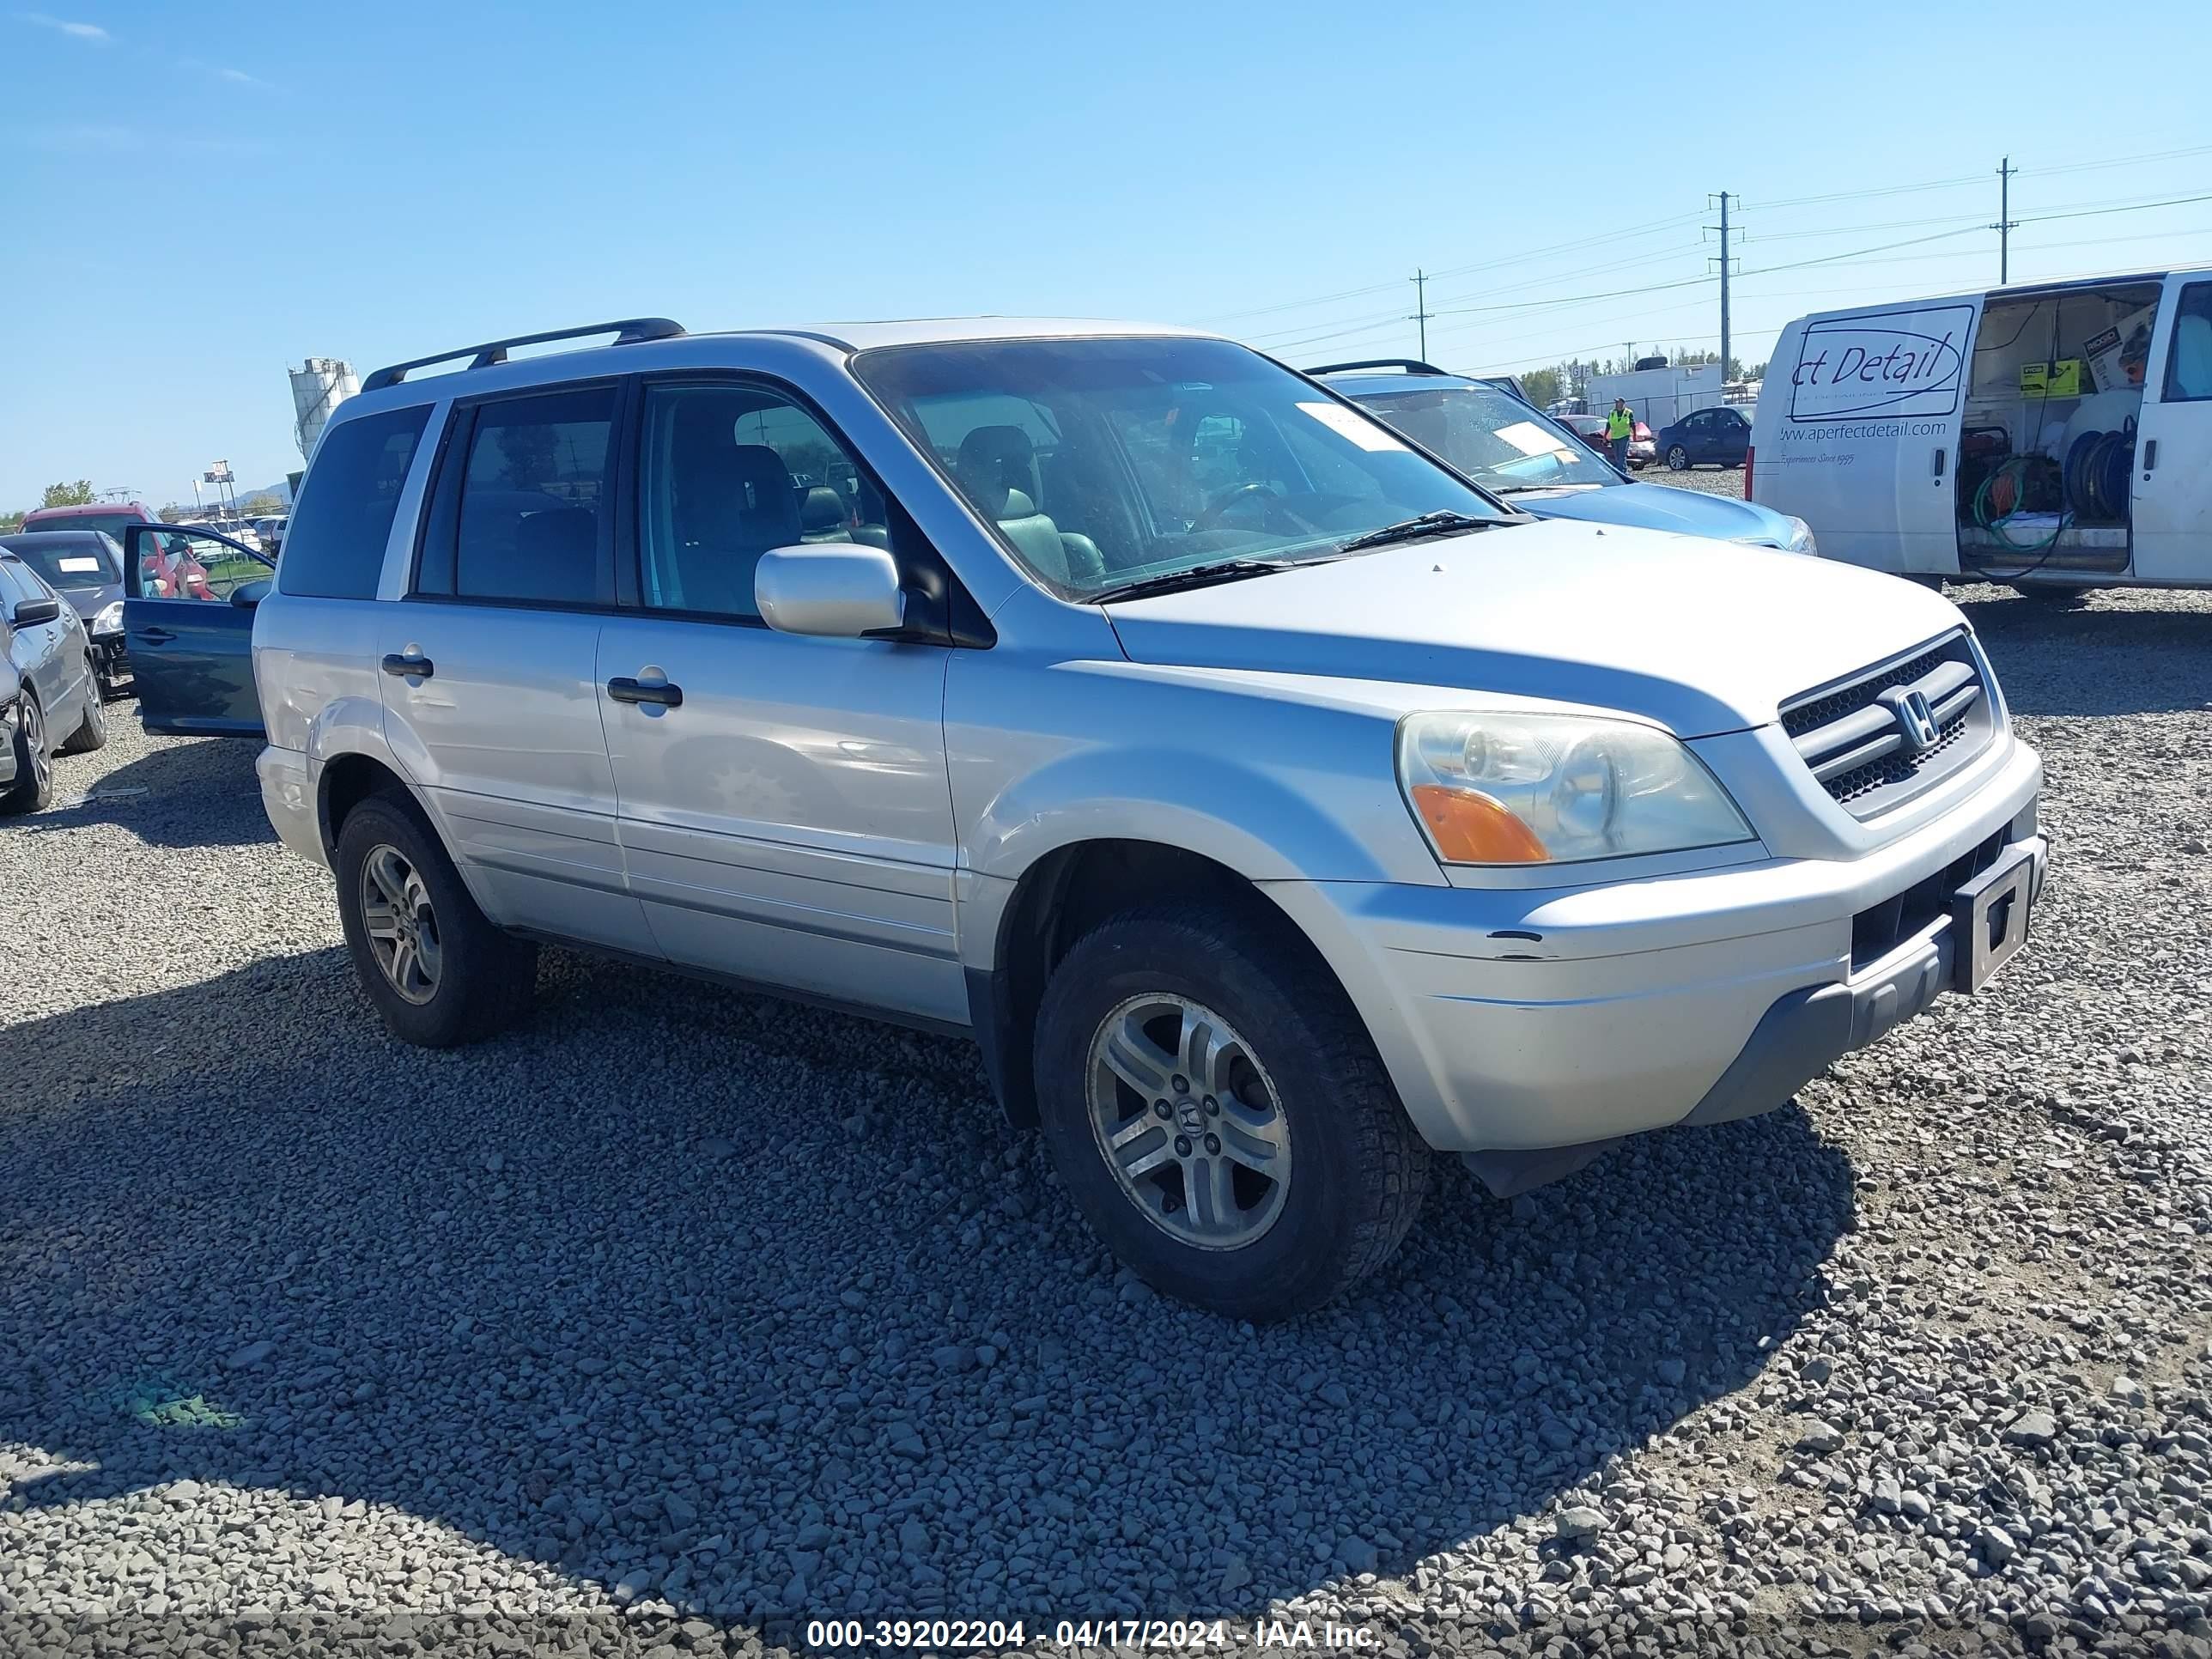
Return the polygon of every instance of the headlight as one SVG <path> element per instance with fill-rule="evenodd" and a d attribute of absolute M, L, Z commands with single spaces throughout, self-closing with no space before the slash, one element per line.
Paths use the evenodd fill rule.
<path fill-rule="evenodd" d="M 1749 825 L 1703 764 L 1673 736 L 1633 722 L 1561 715 L 1435 713 L 1408 716 L 1398 728 L 1397 763 L 1401 787 L 1438 859 L 1448 864 L 1487 865 L 1581 860 L 1716 846 L 1752 839 Z"/>
<path fill-rule="evenodd" d="M 1785 550 L 1809 556 L 1817 556 L 1817 546 L 1814 532 L 1810 526 L 1801 518 L 1791 516 L 1787 519 L 1789 536 L 1785 544 Z"/>
<path fill-rule="evenodd" d="M 94 634 L 120 632 L 124 626 L 123 617 L 124 609 L 122 602 L 118 600 L 109 604 L 100 611 L 94 618 L 90 630 Z"/>

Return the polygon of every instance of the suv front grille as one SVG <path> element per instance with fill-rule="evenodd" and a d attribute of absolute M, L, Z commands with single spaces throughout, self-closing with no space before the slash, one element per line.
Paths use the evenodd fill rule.
<path fill-rule="evenodd" d="M 1826 792 L 1856 817 L 1870 817 L 1908 799 L 1972 760 L 1984 749 L 1996 731 L 1994 697 L 1966 635 L 1962 631 L 1900 659 L 1877 665 L 1839 683 L 1817 688 L 1784 703 L 1780 713 L 1784 732 Z M 1928 725 L 1921 726 L 1913 716 L 1924 711 Z"/>

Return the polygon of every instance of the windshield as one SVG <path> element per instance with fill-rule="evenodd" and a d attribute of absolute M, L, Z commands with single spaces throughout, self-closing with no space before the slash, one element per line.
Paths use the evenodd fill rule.
<path fill-rule="evenodd" d="M 109 538 L 72 532 L 41 534 L 30 532 L 0 539 L 0 543 L 57 589 L 103 586 L 120 581 L 119 549 Z"/>
<path fill-rule="evenodd" d="M 1580 441 L 1574 431 L 1499 390 L 1483 385 L 1458 385 L 1402 392 L 1350 394 L 1397 430 L 1431 450 L 1486 488 L 1502 494 L 1535 489 L 1620 483 L 1620 474 Z"/>
<path fill-rule="evenodd" d="M 854 359 L 854 372 L 918 445 L 936 456 L 960 494 L 1026 567 L 1070 598 L 1085 599 L 1133 582 L 1227 561 L 1291 561 L 1332 556 L 1350 539 L 1426 513 L 1454 513 L 1489 522 L 1510 521 L 1493 503 L 1312 384 L 1244 348 L 1224 341 L 1155 337 L 977 342 L 878 349 Z"/>

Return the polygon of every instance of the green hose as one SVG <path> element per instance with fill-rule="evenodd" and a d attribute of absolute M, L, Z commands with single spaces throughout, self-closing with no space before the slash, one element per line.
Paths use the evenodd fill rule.
<path fill-rule="evenodd" d="M 2030 456 L 2014 456 L 2003 462 L 1984 478 L 1976 492 L 1973 507 L 1976 525 L 1996 534 L 2008 550 L 2039 553 L 2053 546 L 2069 522 L 2069 515 L 2062 512 L 2049 535 L 2040 541 L 2031 544 L 2014 543 L 2005 527 L 2014 513 L 1992 519 L 1989 512 L 1989 498 L 1991 488 L 2000 477 L 2018 468 L 2023 474 Z M 2015 483 L 2018 499 L 2025 499 L 2024 476 Z"/>

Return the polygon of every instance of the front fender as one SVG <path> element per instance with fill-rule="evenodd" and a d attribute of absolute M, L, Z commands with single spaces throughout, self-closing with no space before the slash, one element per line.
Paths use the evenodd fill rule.
<path fill-rule="evenodd" d="M 984 877 L 1012 881 L 1059 848 L 1099 840 L 1150 841 L 1206 857 L 1254 880 L 1354 880 L 1445 884 L 1397 787 L 1392 755 L 1396 711 L 1286 695 L 1279 684 L 1265 687 L 1193 671 L 1097 662 L 1024 665 L 994 652 L 957 659 L 947 689 L 947 757 L 964 866 Z"/>

